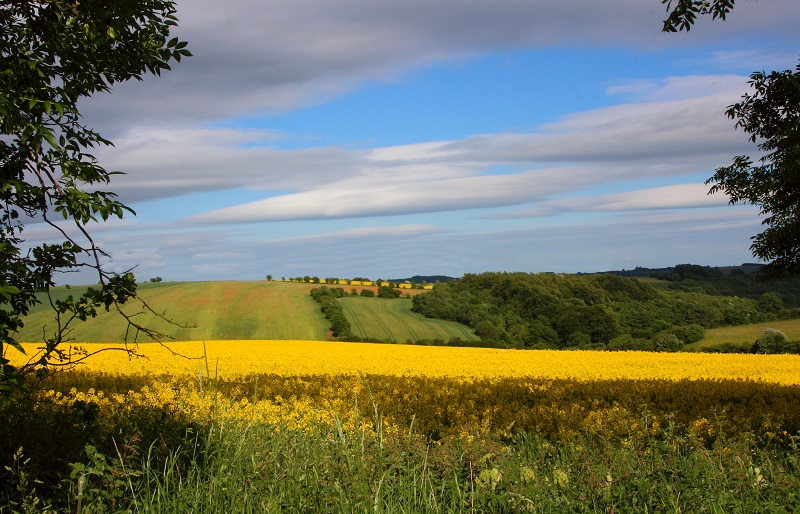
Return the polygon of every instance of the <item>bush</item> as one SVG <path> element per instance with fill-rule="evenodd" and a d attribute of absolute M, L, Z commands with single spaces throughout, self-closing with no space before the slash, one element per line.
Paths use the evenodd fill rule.
<path fill-rule="evenodd" d="M 692 350 L 693 351 L 708 353 L 751 353 L 751 345 L 745 343 L 741 344 L 727 342 L 721 344 L 705 346 Z"/>
<path fill-rule="evenodd" d="M 770 328 L 765 330 L 761 337 L 758 338 L 753 346 L 753 353 L 766 354 L 776 354 L 783 353 L 788 339 L 784 332 Z"/>
<path fill-rule="evenodd" d="M 673 327 L 668 331 L 673 334 L 685 344 L 689 344 L 700 340 L 704 337 L 706 332 L 704 327 L 698 324 L 692 324 L 688 325 L 684 325 Z"/>
<path fill-rule="evenodd" d="M 400 291 L 396 290 L 389 286 L 380 286 L 378 290 L 378 297 L 383 298 L 388 298 L 390 299 L 397 298 L 401 295 Z"/>
<path fill-rule="evenodd" d="M 373 290 L 369 289 L 362 289 L 360 293 L 361 296 L 366 297 L 373 297 L 375 296 L 375 292 Z"/>
<path fill-rule="evenodd" d="M 665 332 L 656 335 L 652 341 L 654 350 L 658 352 L 674 352 L 682 349 L 684 342 L 679 339 L 674 333 Z"/>
<path fill-rule="evenodd" d="M 800 354 L 800 340 L 792 340 L 794 341 L 789 341 L 785 344 L 784 349 L 784 353 L 791 354 Z"/>

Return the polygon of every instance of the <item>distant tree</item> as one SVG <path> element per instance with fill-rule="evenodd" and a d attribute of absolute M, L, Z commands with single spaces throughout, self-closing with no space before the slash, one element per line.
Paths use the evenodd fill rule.
<path fill-rule="evenodd" d="M 684 325 L 676 326 L 670 329 L 669 332 L 674 335 L 685 344 L 689 344 L 700 340 L 704 337 L 706 332 L 704 327 L 698 324 L 692 324 L 690 325 Z"/>
<path fill-rule="evenodd" d="M 366 297 L 373 297 L 375 296 L 375 292 L 371 289 L 362 289 L 360 293 L 361 296 Z"/>
<path fill-rule="evenodd" d="M 679 350 L 684 346 L 684 342 L 678 338 L 675 334 L 666 332 L 665 333 L 657 334 L 653 339 L 654 350 L 658 352 L 675 352 Z"/>
<path fill-rule="evenodd" d="M 761 295 L 758 300 L 758 309 L 764 312 L 777 314 L 779 312 L 784 308 L 782 297 L 778 293 L 769 291 L 771 292 L 766 292 Z"/>
<path fill-rule="evenodd" d="M 385 298 L 398 298 L 400 295 L 400 291 L 394 289 L 390 286 L 379 286 L 378 291 L 378 297 Z"/>
<path fill-rule="evenodd" d="M 160 277 L 152 277 L 154 278 L 150 278 L 150 282 L 153 283 L 163 282 L 161 281 L 164 280 Z"/>
<path fill-rule="evenodd" d="M 266 280 L 268 281 L 272 281 L 272 277 L 273 278 L 271 274 L 267 274 L 266 276 Z"/>

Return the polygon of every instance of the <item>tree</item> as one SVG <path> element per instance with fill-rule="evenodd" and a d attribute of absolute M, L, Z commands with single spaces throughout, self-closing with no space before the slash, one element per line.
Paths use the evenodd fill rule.
<path fill-rule="evenodd" d="M 272 281 L 272 277 L 273 278 L 271 274 L 267 274 L 266 276 L 266 280 L 268 281 Z"/>
<path fill-rule="evenodd" d="M 706 183 L 713 183 L 710 193 L 723 192 L 729 196 L 732 204 L 742 202 L 758 206 L 765 217 L 761 224 L 768 228 L 752 238 L 751 249 L 754 255 L 769 263 L 760 271 L 766 277 L 800 276 L 800 63 L 795 70 L 774 71 L 768 75 L 762 72 L 753 73 L 749 83 L 755 91 L 751 94 L 745 94 L 742 101 L 729 107 L 725 114 L 736 121 L 736 127 L 744 129 L 763 154 L 756 165 L 749 156 L 736 156 L 730 166 L 722 167 Z"/>
<path fill-rule="evenodd" d="M 394 289 L 390 286 L 385 286 L 381 285 L 383 286 L 379 286 L 377 295 L 381 298 L 385 298 L 392 299 L 400 297 L 400 291 Z"/>
<path fill-rule="evenodd" d="M 736 156 L 730 166 L 722 167 L 706 183 L 713 183 L 709 193 L 724 192 L 729 196 L 732 204 L 742 202 L 758 206 L 765 217 L 762 224 L 768 226 L 763 232 L 753 237 L 751 248 L 754 255 L 768 263 L 761 271 L 763 277 L 800 276 L 800 64 L 793 70 L 753 73 L 749 83 L 756 92 L 744 95 L 742 101 L 729 107 L 726 112 L 727 117 L 736 120 L 736 127 L 744 129 L 762 153 L 757 166 L 749 156 Z M 724 19 L 733 8 L 735 0 L 661 0 L 667 5 L 668 17 L 664 22 L 663 31 L 674 32 L 691 29 L 698 15 L 711 15 L 713 19 Z"/>
<path fill-rule="evenodd" d="M 133 273 L 110 274 L 100 263 L 106 255 L 89 233 L 92 224 L 134 213 L 111 192 L 101 190 L 117 172 L 105 170 L 90 152 L 94 148 L 113 144 L 82 123 L 78 102 L 96 93 L 110 91 L 115 84 L 170 69 L 169 62 L 190 55 L 185 43 L 168 36 L 177 23 L 174 1 L 163 0 L 0 0 L 0 203 L 0 379 L 0 392 L 24 386 L 24 373 L 54 365 L 69 364 L 69 358 L 59 350 L 71 324 L 95 316 L 98 308 L 120 310 L 135 335 L 142 331 L 154 339 L 162 335 L 145 328 L 118 308 L 129 300 L 138 300 Z M 23 350 L 14 337 L 30 308 L 39 302 L 39 293 L 45 293 L 56 313 L 56 326 L 46 333 L 43 354 L 17 370 L 5 357 L 5 344 Z M 81 297 L 55 301 L 48 295 L 56 275 L 88 268 L 98 275 L 98 287 L 89 288 Z M 25 225 L 38 222 L 51 228 L 54 242 L 34 244 L 25 240 Z"/>
<path fill-rule="evenodd" d="M 769 354 L 776 354 L 783 353 L 784 348 L 788 340 L 788 338 L 784 332 L 775 329 L 769 328 L 764 331 L 764 332 L 756 341 L 753 346 L 752 350 L 754 353 Z"/>
<path fill-rule="evenodd" d="M 664 21 L 663 32 L 676 32 L 682 30 L 689 31 L 695 22 L 698 15 L 711 15 L 713 19 L 720 19 L 724 20 L 729 12 L 733 9 L 735 0 L 662 0 L 662 4 L 666 4 L 669 14 L 668 18 Z"/>

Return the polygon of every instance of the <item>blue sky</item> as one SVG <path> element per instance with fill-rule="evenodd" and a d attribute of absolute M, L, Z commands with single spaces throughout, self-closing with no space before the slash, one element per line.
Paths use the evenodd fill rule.
<path fill-rule="evenodd" d="M 752 262 L 750 238 L 761 230 L 757 208 L 728 205 L 724 195 L 708 196 L 704 180 L 738 154 L 755 154 L 755 148 L 723 113 L 747 91 L 751 71 L 794 68 L 800 55 L 800 1 L 766 0 L 739 3 L 726 22 L 703 20 L 689 33 L 660 33 L 665 11 L 659 0 L 541 0 L 407 1 L 360 0 L 178 1 L 179 33 L 194 54 L 161 77 L 117 86 L 113 93 L 89 99 L 80 106 L 87 122 L 116 144 L 96 153 L 104 167 L 126 172 L 110 185 L 138 215 L 91 228 L 96 240 L 110 255 L 108 268 L 119 272 L 134 267 L 139 279 L 159 276 L 166 280 L 253 280 L 296 276 L 398 278 L 419 274 L 459 275 L 481 271 L 586 272 L 687 263 L 725 265 Z M 45 241 L 49 236 L 43 228 L 28 235 Z M 79 283 L 81 277 L 67 276 L 61 282 Z"/>

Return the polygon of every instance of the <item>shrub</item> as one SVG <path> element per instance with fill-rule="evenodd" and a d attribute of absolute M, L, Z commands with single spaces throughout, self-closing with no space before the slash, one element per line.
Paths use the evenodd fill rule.
<path fill-rule="evenodd" d="M 728 342 L 719 344 L 701 347 L 692 351 L 696 351 L 706 353 L 750 353 L 751 349 L 751 345 L 745 343 L 741 344 Z"/>
<path fill-rule="evenodd" d="M 400 291 L 395 290 L 390 286 L 380 286 L 378 290 L 378 297 L 383 298 L 398 298 L 400 295 Z"/>
<path fill-rule="evenodd" d="M 768 354 L 776 354 L 783 353 L 784 349 L 788 340 L 786 334 L 778 330 L 769 328 L 765 330 L 763 334 L 758 338 L 753 346 L 753 353 Z"/>
<path fill-rule="evenodd" d="M 664 332 L 655 336 L 652 341 L 654 350 L 660 352 L 674 352 L 680 350 L 684 344 L 674 333 Z"/>
<path fill-rule="evenodd" d="M 689 325 L 683 325 L 674 327 L 668 331 L 673 334 L 685 344 L 689 344 L 701 340 L 705 335 L 705 328 L 698 324 L 691 324 Z"/>

